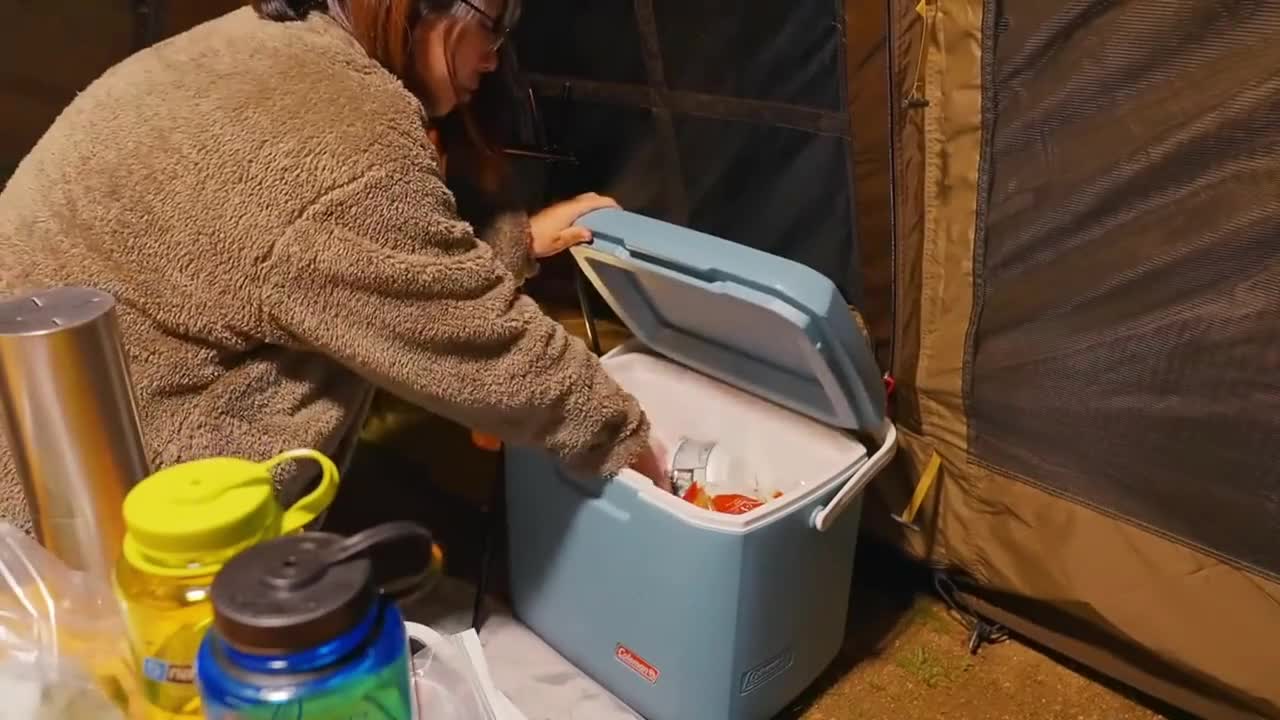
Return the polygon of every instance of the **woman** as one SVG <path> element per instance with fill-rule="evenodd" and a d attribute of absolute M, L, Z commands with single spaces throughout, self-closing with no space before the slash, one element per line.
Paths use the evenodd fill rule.
<path fill-rule="evenodd" d="M 493 190 L 500 179 L 497 158 L 465 106 L 490 71 L 517 8 L 497 0 L 256 0 L 253 4 L 144 51 L 108 71 L 75 99 L 18 168 L 0 197 L 0 291 L 88 284 L 117 297 L 149 454 L 155 467 L 218 454 L 264 459 L 284 449 L 307 446 L 347 459 L 375 385 L 507 443 L 544 446 L 577 473 L 596 476 L 632 465 L 656 479 L 660 474 L 642 410 L 604 372 L 595 357 L 518 291 L 535 260 L 589 237 L 571 225 L 581 213 L 614 203 L 588 195 L 533 216 L 502 213 L 478 234 L 458 216 L 432 136 L 440 129 L 453 166 L 463 163 L 475 186 Z M 0 491 L 6 520 L 29 528 L 11 458 L 0 451 Z M 282 481 L 286 500 L 307 484 L 304 468 Z"/>

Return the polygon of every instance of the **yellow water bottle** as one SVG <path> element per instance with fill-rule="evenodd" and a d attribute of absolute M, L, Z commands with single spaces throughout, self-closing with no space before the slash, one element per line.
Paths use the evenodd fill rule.
<path fill-rule="evenodd" d="M 319 516 L 337 496 L 338 472 L 331 460 L 317 451 L 304 449 L 287 452 L 262 463 L 233 458 L 209 458 L 169 467 L 144 479 L 130 491 L 122 505 L 126 529 L 122 555 L 115 572 L 115 589 L 126 616 L 132 646 L 150 720 L 202 718 L 192 666 L 200 643 L 213 617 L 208 595 L 214 576 L 228 560 L 252 545 L 299 530 Z M 319 486 L 287 510 L 275 500 L 271 470 L 282 463 L 306 459 L 318 462 L 323 470 Z"/>

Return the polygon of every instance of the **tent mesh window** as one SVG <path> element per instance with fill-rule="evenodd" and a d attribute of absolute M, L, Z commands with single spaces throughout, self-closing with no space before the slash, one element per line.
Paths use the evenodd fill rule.
<path fill-rule="evenodd" d="M 844 53 L 845 20 L 840 4 L 822 0 L 751 4 L 714 0 L 557 0 L 527 4 L 516 38 L 518 54 L 553 145 L 580 160 L 554 193 L 597 191 L 612 195 L 629 209 L 711 233 L 807 264 L 832 279 L 850 303 L 860 303 L 862 293 L 853 218 L 853 172 Z"/>
<path fill-rule="evenodd" d="M 984 148 L 975 257 L 975 315 L 965 371 L 970 447 L 974 460 L 1193 545 L 1253 571 L 1280 578 L 1280 318 L 1280 72 L 1280 4 L 1263 0 L 1223 3 L 1159 0 L 988 3 L 984 58 Z"/>

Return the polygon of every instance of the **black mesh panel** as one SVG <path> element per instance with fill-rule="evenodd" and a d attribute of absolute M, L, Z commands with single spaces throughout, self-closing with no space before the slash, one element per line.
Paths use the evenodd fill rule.
<path fill-rule="evenodd" d="M 560 168 L 547 188 L 554 197 L 589 190 L 613 194 L 628 209 L 726 237 L 809 265 L 832 279 L 849 302 L 860 303 L 862 291 L 853 209 L 853 175 L 839 3 L 816 0 L 759 4 L 706 0 L 549 0 L 528 4 L 514 41 L 542 112 L 550 144 L 580 161 Z"/>
<path fill-rule="evenodd" d="M 853 222 L 845 172 L 846 142 L 836 137 L 816 136 L 786 128 L 686 117 L 676 119 L 675 126 L 691 208 L 690 227 L 796 260 L 831 276 L 850 303 L 861 300 L 861 276 L 852 270 L 857 264 L 856 249 L 849 237 Z"/>
<path fill-rule="evenodd" d="M 835 16 L 838 6 L 829 2 L 743 2 L 739 0 L 653 0 L 667 84 L 671 89 L 776 102 L 842 111 L 838 80 L 840 76 L 838 45 L 842 33 Z"/>
<path fill-rule="evenodd" d="M 988 145 L 983 179 L 988 196 L 979 214 L 977 319 L 966 381 L 972 451 L 977 459 L 1274 576 L 1280 575 L 1280 208 L 1280 6 L 1267 1 L 1210 3 L 1162 0 L 1099 2 L 988 2 L 999 31 L 986 39 Z"/>
<path fill-rule="evenodd" d="M 521 62 L 528 71 L 594 80 L 628 83 L 645 83 L 646 76 L 641 47 L 641 37 L 635 23 L 632 8 L 633 0 L 546 0 L 537 2 L 525 2 L 516 38 Z"/>

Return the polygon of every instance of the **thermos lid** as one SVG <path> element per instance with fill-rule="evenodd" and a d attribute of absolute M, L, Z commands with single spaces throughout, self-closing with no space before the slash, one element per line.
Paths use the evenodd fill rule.
<path fill-rule="evenodd" d="M 259 655 L 287 654 L 315 648 L 339 637 L 361 623 L 380 594 L 368 553 L 374 546 L 401 539 L 417 539 L 431 546 L 431 534 L 413 523 L 387 523 L 348 538 L 329 533 L 311 532 L 278 538 L 247 549 L 227 563 L 215 578 L 211 590 L 215 628 L 223 640 L 239 651 Z"/>
<path fill-rule="evenodd" d="M 122 507 L 126 526 L 123 554 L 130 563 L 146 572 L 164 575 L 208 574 L 216 570 L 222 560 L 251 544 L 300 529 L 320 515 L 337 494 L 338 472 L 332 461 L 317 451 L 304 449 L 287 452 L 262 463 L 227 457 L 208 458 L 175 465 L 156 472 L 140 482 L 128 494 Z M 304 459 L 316 460 L 322 467 L 321 481 L 315 490 L 284 511 L 275 500 L 272 470 L 282 463 Z"/>

